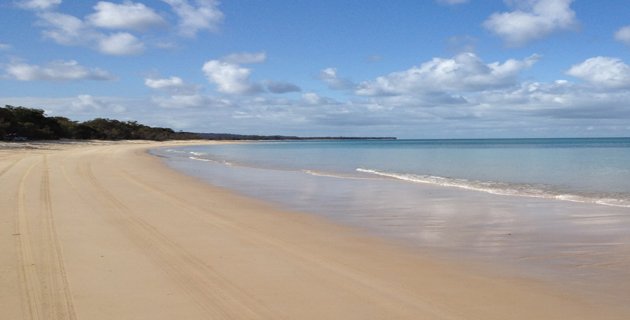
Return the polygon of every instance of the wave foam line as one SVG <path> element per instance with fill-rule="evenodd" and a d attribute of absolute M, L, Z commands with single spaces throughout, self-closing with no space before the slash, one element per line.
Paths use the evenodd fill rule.
<path fill-rule="evenodd" d="M 197 161 L 208 162 L 216 163 L 221 164 L 228 166 L 232 166 L 233 165 L 231 162 L 225 161 L 220 161 L 206 158 L 202 158 L 193 156 L 189 156 L 188 159 Z"/>
<path fill-rule="evenodd" d="M 436 185 L 447 187 L 454 187 L 468 190 L 484 192 L 492 194 L 508 196 L 519 196 L 540 198 L 553 199 L 565 201 L 596 204 L 617 207 L 630 207 L 630 200 L 624 199 L 592 197 L 574 194 L 560 193 L 546 190 L 525 184 L 520 185 L 496 182 L 473 181 L 465 179 L 450 178 L 427 175 L 405 174 L 385 172 L 369 169 L 357 168 L 355 171 L 370 174 L 415 183 L 420 183 Z"/>
<path fill-rule="evenodd" d="M 326 177 L 342 179 L 350 179 L 365 180 L 372 179 L 370 178 L 366 178 L 350 175 L 337 174 L 333 173 L 319 171 L 304 169 L 306 170 L 301 170 L 303 173 L 314 176 L 321 177 Z"/>

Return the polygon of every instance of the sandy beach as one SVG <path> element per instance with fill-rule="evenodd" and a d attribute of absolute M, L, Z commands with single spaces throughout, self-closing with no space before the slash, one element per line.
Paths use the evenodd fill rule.
<path fill-rule="evenodd" d="M 168 144 L 151 142 L 122 142 L 19 145 L 3 145 L 0 150 L 0 318 L 5 319 L 629 319 L 630 311 L 591 301 L 543 282 L 513 277 L 452 261 L 443 261 L 394 243 L 368 236 L 358 230 L 332 223 L 324 218 L 302 213 L 285 211 L 258 200 L 244 197 L 171 170 L 156 157 L 146 154 L 147 149 Z"/>

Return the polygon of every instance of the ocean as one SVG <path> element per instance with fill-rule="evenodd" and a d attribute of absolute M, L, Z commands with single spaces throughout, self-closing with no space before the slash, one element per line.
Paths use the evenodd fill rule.
<path fill-rule="evenodd" d="M 396 179 L 412 183 L 422 183 L 473 190 L 495 194 L 547 198 L 625 207 L 630 207 L 630 138 L 598 138 L 594 139 L 490 139 L 468 140 L 398 140 L 269 142 L 201 147 L 189 147 L 177 149 L 188 153 L 188 159 L 195 161 L 208 161 L 242 167 L 301 172 L 306 174 L 348 178 L 372 178 L 379 177 Z"/>
<path fill-rule="evenodd" d="M 521 270 L 525 275 L 551 279 L 562 277 L 565 283 L 585 288 L 588 292 L 617 292 L 613 289 L 626 290 L 618 279 L 630 279 L 630 138 L 575 139 L 505 139 L 282 141 L 211 145 L 155 149 L 153 153 L 163 158 L 172 167 L 205 180 L 211 184 L 271 202 L 294 211 L 321 215 L 336 222 L 361 228 L 376 235 L 401 241 L 414 247 L 450 257 L 456 256 L 506 266 L 511 270 Z"/>

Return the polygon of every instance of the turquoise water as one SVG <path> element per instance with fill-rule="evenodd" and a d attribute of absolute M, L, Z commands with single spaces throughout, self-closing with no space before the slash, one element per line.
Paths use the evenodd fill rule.
<path fill-rule="evenodd" d="M 630 207 L 630 138 L 599 138 L 595 139 L 489 139 L 467 140 L 426 140 L 274 142 L 177 148 L 179 152 L 164 152 L 170 157 L 183 156 L 192 161 L 211 161 L 236 166 L 301 172 L 314 175 L 345 177 L 377 177 L 395 179 L 409 183 L 420 183 L 474 190 L 493 194 L 547 198 L 614 206 Z"/>

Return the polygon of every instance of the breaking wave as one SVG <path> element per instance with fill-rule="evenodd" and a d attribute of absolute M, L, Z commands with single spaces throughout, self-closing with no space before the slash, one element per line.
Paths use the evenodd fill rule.
<path fill-rule="evenodd" d="M 596 194 L 586 194 L 563 192 L 544 185 L 521 184 L 500 182 L 471 180 L 467 179 L 443 177 L 430 175 L 388 172 L 361 168 L 356 168 L 357 172 L 400 180 L 413 183 L 419 183 L 443 186 L 483 192 L 499 195 L 512 196 L 519 196 L 552 199 L 566 201 L 597 204 L 618 207 L 630 207 L 630 194 L 608 194 L 604 193 Z"/>

